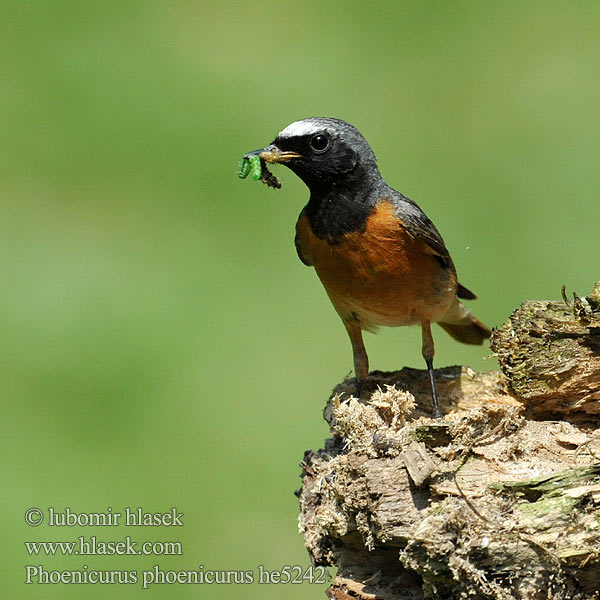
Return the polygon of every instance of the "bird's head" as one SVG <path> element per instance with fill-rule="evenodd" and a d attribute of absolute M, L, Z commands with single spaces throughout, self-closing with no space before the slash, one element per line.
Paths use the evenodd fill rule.
<path fill-rule="evenodd" d="M 270 145 L 247 155 L 257 155 L 269 163 L 283 163 L 299 176 L 311 190 L 346 184 L 360 183 L 366 179 L 379 176 L 374 153 L 366 140 L 355 127 L 344 121 L 332 118 L 309 118 L 294 122 L 281 131 Z"/>

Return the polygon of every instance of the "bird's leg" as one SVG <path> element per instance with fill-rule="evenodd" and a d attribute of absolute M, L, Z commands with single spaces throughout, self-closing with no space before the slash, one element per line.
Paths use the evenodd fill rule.
<path fill-rule="evenodd" d="M 431 332 L 430 321 L 422 321 L 422 354 L 426 363 L 431 386 L 433 403 L 433 418 L 441 418 L 441 412 L 437 396 L 433 368 L 434 344 Z"/>
<path fill-rule="evenodd" d="M 369 368 L 368 363 L 368 357 L 364 345 L 362 335 L 362 331 L 357 320 L 349 320 L 343 319 L 344 324 L 348 333 L 352 347 L 355 373 L 357 381 L 355 396 L 359 398 L 364 383 L 367 377 Z"/>
<path fill-rule="evenodd" d="M 361 396 L 364 380 L 362 379 L 357 379 L 354 395 L 356 398 L 360 399 L 360 394 Z"/>

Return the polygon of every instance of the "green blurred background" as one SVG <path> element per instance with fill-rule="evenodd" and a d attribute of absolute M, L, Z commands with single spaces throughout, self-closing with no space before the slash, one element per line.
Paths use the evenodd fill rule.
<path fill-rule="evenodd" d="M 598 278 L 600 119 L 600 5 L 596 2 L 280 2 L 237 3 L 61 0 L 0 3 L 1 124 L 0 295 L 2 403 L 3 559 L 2 597 L 19 598 L 295 598 L 322 597 L 324 586 L 157 586 L 143 592 L 138 586 L 23 585 L 26 564 L 43 564 L 45 569 L 146 569 L 157 563 L 163 570 L 280 568 L 287 564 L 310 564 L 296 527 L 299 462 L 306 448 L 319 448 L 327 432 L 320 413 L 331 388 L 352 370 L 347 336 L 313 272 L 298 261 L 293 244 L 294 223 L 308 193 L 290 171 L 276 169 L 285 186 L 278 192 L 235 176 L 240 155 L 270 142 L 287 123 L 308 116 L 336 116 L 354 123 L 372 143 L 387 181 L 418 202 L 439 227 L 455 260 L 462 282 L 480 295 L 473 311 L 489 325 L 499 326 L 522 299 L 558 298 L 561 284 L 584 295 Z M 91 512 L 140 506 L 152 512 L 176 507 L 185 514 L 183 529 L 28 528 L 22 516 L 29 506 Z M 81 535 L 117 540 L 129 534 L 135 539 L 180 540 L 185 554 L 178 557 L 26 557 L 24 540 L 72 540 Z M 418 329 L 399 329 L 366 337 L 372 368 L 422 367 Z M 496 367 L 487 350 L 458 345 L 437 329 L 436 365 L 465 364 L 484 370 Z"/>

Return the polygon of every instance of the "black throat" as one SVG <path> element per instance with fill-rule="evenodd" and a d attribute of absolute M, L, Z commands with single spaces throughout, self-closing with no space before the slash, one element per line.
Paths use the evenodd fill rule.
<path fill-rule="evenodd" d="M 373 212 L 378 202 L 384 197 L 387 186 L 379 172 L 354 172 L 351 176 L 335 182 L 329 182 L 322 184 L 312 182 L 308 185 L 311 192 L 310 199 L 303 212 L 308 219 L 314 233 L 318 238 L 326 240 L 331 243 L 335 243 L 345 234 L 352 232 L 365 230 L 368 218 Z"/>

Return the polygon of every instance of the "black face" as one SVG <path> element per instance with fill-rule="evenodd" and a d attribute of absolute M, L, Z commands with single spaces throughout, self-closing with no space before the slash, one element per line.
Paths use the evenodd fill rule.
<path fill-rule="evenodd" d="M 282 131 L 272 143 L 284 154 L 288 152 L 300 155 L 281 161 L 299 176 L 310 188 L 325 187 L 341 183 L 359 176 L 364 177 L 366 172 L 372 169 L 377 173 L 376 160 L 371 148 L 361 134 L 351 125 L 341 120 L 325 118 L 312 118 L 294 123 Z"/>

